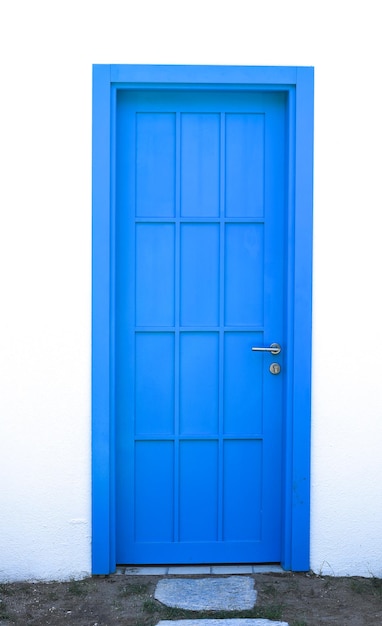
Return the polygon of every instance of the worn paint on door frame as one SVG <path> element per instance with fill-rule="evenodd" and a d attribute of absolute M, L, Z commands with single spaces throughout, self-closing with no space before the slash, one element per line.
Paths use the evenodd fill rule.
<path fill-rule="evenodd" d="M 118 89 L 190 89 L 249 90 L 284 91 L 288 99 L 286 124 L 288 138 L 287 171 L 287 238 L 288 244 L 286 282 L 287 311 L 285 323 L 286 343 L 284 375 L 286 379 L 283 456 L 282 567 L 296 571 L 309 569 L 310 449 L 311 297 L 313 110 L 313 69 L 293 67 L 141 66 L 95 65 L 93 77 L 93 304 L 92 368 L 93 470 L 93 574 L 113 573 L 116 565 L 115 540 L 114 342 L 115 320 L 113 306 L 115 295 L 115 211 L 113 173 L 115 166 L 115 122 L 116 96 Z"/>

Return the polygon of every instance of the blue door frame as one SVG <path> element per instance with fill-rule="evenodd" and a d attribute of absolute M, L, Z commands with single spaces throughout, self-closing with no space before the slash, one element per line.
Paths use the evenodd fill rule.
<path fill-rule="evenodd" d="M 310 533 L 310 422 L 311 400 L 311 303 L 312 257 L 313 152 L 313 68 L 295 67 L 173 66 L 95 65 L 93 69 L 93 213 L 92 370 L 92 432 L 93 440 L 92 491 L 92 542 L 93 574 L 107 574 L 115 571 L 115 451 L 114 370 L 115 232 L 115 211 L 113 173 L 115 169 L 115 125 L 116 95 L 118 89 L 199 89 L 284 91 L 288 98 L 287 127 L 289 152 L 286 156 L 288 188 L 287 207 L 287 239 L 288 245 L 286 281 L 287 313 L 285 321 L 286 350 L 285 372 L 286 380 L 283 463 L 283 500 L 282 565 L 286 570 L 305 571 L 309 569 Z"/>

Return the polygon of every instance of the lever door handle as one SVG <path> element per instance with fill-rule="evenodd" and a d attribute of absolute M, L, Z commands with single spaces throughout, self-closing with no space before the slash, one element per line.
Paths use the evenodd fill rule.
<path fill-rule="evenodd" d="M 280 354 L 281 350 L 281 346 L 277 343 L 273 343 L 268 347 L 252 347 L 252 351 L 269 352 L 274 355 Z"/>

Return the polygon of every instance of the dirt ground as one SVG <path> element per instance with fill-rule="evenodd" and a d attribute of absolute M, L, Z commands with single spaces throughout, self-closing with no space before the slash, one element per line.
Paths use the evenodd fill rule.
<path fill-rule="evenodd" d="M 291 626 L 364 626 L 382 626 L 382 579 L 320 577 L 315 575 L 282 573 L 278 574 L 257 574 L 253 576 L 258 595 L 255 608 L 251 611 L 219 613 L 215 612 L 198 613 L 165 607 L 154 599 L 154 591 L 160 576 L 133 576 L 117 575 L 105 577 L 95 577 L 83 580 L 63 583 L 24 583 L 0 584 L 0 626 L 40 626 L 44 625 L 67 626 L 154 626 L 162 619 L 219 618 L 235 617 L 262 618 L 285 621 Z"/>

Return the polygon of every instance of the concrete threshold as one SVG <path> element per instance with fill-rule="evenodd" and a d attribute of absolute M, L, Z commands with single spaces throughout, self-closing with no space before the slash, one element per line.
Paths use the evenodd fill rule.
<path fill-rule="evenodd" d="M 194 565 L 164 566 L 118 566 L 116 573 L 119 575 L 157 575 L 159 576 L 170 575 L 232 575 L 268 573 L 285 573 L 280 565 L 275 564 L 249 565 Z"/>

